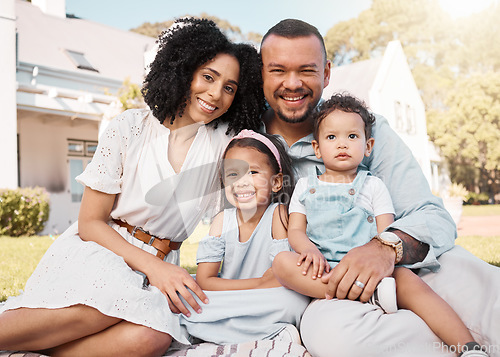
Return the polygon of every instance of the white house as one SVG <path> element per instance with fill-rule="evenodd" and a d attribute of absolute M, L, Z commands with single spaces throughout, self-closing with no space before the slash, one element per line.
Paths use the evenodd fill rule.
<path fill-rule="evenodd" d="M 427 134 L 425 108 L 412 74 L 402 47 L 399 41 L 390 41 L 382 57 L 358 62 L 351 64 L 332 68 L 329 85 L 324 89 L 323 98 L 327 100 L 333 93 L 347 91 L 365 102 L 372 112 L 383 115 L 389 122 L 391 126 L 409 147 L 422 169 L 431 187 L 435 192 L 439 191 L 438 166 L 441 158 L 432 151 Z"/>
<path fill-rule="evenodd" d="M 44 186 L 51 196 L 51 214 L 44 233 L 60 233 L 76 220 L 83 189 L 73 178 L 83 170 L 95 152 L 101 119 L 116 112 L 116 93 L 126 78 L 137 84 L 142 84 L 145 66 L 144 53 L 154 46 L 155 39 L 85 20 L 66 17 L 65 0 L 34 0 L 30 3 L 22 0 L 0 0 L 0 84 L 1 131 L 0 149 L 2 160 L 0 187 L 6 188 L 34 186 Z"/>
<path fill-rule="evenodd" d="M 0 117 L 0 153 L 2 160 L 0 171 L 0 188 L 43 186 L 49 191 L 51 199 L 51 214 L 44 233 L 60 233 L 77 218 L 83 187 L 73 180 L 90 160 L 95 149 L 102 120 L 116 112 L 116 93 L 126 78 L 137 84 L 143 83 L 145 60 L 154 50 L 155 39 L 82 19 L 66 17 L 65 0 L 0 0 L 0 107 L 2 111 Z M 440 158 L 429 151 L 424 106 L 399 42 L 390 42 L 382 58 L 359 62 L 349 65 L 333 68 L 329 85 L 322 96 L 327 99 L 333 92 L 348 91 L 365 101 L 374 112 L 384 115 L 396 131 L 411 149 L 434 190 L 439 191 L 436 165 Z"/>

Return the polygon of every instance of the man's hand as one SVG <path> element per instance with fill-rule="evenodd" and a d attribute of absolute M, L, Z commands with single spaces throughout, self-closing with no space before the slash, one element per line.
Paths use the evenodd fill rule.
<path fill-rule="evenodd" d="M 336 297 L 339 299 L 346 299 L 354 300 L 358 299 L 362 302 L 366 302 L 372 296 L 375 289 L 382 278 L 391 276 L 393 272 L 396 253 L 392 247 L 384 245 L 375 239 L 364 245 L 350 250 L 339 263 L 339 264 L 328 273 L 321 278 L 323 282 L 328 284 L 325 296 L 327 300 Z M 365 285 L 363 289 L 355 284 L 356 280 Z"/>

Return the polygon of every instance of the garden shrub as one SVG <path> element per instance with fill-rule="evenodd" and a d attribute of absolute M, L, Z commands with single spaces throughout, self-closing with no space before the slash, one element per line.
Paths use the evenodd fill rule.
<path fill-rule="evenodd" d="M 465 200 L 467 205 L 468 204 L 473 204 L 477 205 L 480 204 L 488 204 L 489 199 L 489 195 L 486 193 L 481 193 L 469 192 Z"/>
<path fill-rule="evenodd" d="M 16 237 L 24 235 L 33 235 L 43 230 L 49 216 L 49 195 L 44 188 L 35 187 L 33 188 L 0 189 L 0 235 L 6 235 Z"/>

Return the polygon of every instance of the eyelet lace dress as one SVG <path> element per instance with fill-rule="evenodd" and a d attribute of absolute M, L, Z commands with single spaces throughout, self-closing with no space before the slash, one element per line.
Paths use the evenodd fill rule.
<path fill-rule="evenodd" d="M 96 153 L 84 172 L 76 180 L 94 190 L 117 195 L 109 223 L 124 239 L 138 247 L 155 255 L 156 249 L 132 237 L 127 231 L 110 220 L 117 219 L 139 227 L 159 237 L 166 237 L 177 242 L 185 240 L 193 231 L 205 212 L 215 207 L 220 198 L 218 161 L 230 138 L 225 135 L 227 127 L 220 124 L 218 129 L 200 126 L 180 171 L 177 175 L 166 158 L 170 131 L 164 126 L 147 110 L 128 110 L 111 121 L 101 135 Z M 9 298 L 0 312 L 21 307 L 55 309 L 81 304 L 93 307 L 104 314 L 149 327 L 170 334 L 175 339 L 183 343 L 188 343 L 187 334 L 179 325 L 178 316 L 170 311 L 166 297 L 154 286 L 143 287 L 144 275 L 131 269 L 120 256 L 92 241 L 83 241 L 78 234 L 78 226 L 75 222 L 49 248 L 26 285 L 24 292 L 19 296 Z M 164 260 L 175 264 L 179 264 L 179 251 L 172 251 Z"/>

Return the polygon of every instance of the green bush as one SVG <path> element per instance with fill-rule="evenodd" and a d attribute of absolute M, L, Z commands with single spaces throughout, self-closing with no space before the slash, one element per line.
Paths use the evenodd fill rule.
<path fill-rule="evenodd" d="M 469 192 L 466 197 L 465 200 L 466 204 L 488 204 L 489 198 L 488 194 L 484 193 L 481 193 Z"/>
<path fill-rule="evenodd" d="M 17 237 L 24 235 L 33 235 L 43 230 L 44 226 L 48 219 L 49 215 L 49 196 L 44 188 L 37 187 L 33 188 L 4 189 L 0 190 L 0 235 L 5 235 Z"/>

